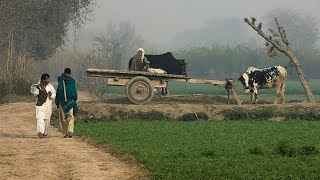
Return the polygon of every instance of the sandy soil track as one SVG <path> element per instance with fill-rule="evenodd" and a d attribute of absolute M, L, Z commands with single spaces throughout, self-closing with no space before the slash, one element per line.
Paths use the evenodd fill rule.
<path fill-rule="evenodd" d="M 141 179 L 143 176 L 139 168 L 135 165 L 122 162 L 107 152 L 89 145 L 80 139 L 76 137 L 68 139 L 63 138 L 63 135 L 55 128 L 51 127 L 49 133 L 49 137 L 42 139 L 38 139 L 36 131 L 35 108 L 34 103 L 12 103 L 8 104 L 0 105 L 0 179 L 109 179 Z"/>

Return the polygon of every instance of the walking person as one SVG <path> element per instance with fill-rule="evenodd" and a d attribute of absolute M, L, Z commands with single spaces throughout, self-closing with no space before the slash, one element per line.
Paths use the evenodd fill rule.
<path fill-rule="evenodd" d="M 54 88 L 50 83 L 49 85 L 49 78 L 50 76 L 46 73 L 45 73 L 41 75 L 41 79 L 39 83 L 37 84 L 33 84 L 31 87 L 31 93 L 35 95 L 37 97 L 36 100 L 36 112 L 37 126 L 37 130 L 39 138 L 42 138 L 48 135 L 48 133 L 52 111 L 52 102 L 56 95 L 56 92 Z"/>
<path fill-rule="evenodd" d="M 58 84 L 56 96 L 55 103 L 59 109 L 59 119 L 60 129 L 63 133 L 66 128 L 66 124 L 68 124 L 67 129 L 67 131 L 64 137 L 65 138 L 70 138 L 73 136 L 74 130 L 74 119 L 75 121 L 74 114 L 78 113 L 77 98 L 77 93 L 75 80 L 71 77 L 71 69 L 69 68 L 65 68 L 64 73 L 60 76 L 58 78 Z"/>

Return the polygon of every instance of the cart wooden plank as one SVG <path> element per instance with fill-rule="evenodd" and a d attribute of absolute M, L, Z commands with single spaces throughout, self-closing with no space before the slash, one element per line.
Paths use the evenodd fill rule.
<path fill-rule="evenodd" d="M 139 71 L 116 70 L 101 69 L 87 69 L 87 73 L 89 76 L 96 77 L 117 78 L 129 78 L 129 79 L 136 76 L 145 76 L 152 80 L 155 79 L 160 79 L 173 81 L 178 82 L 186 82 L 195 83 L 206 84 L 210 84 L 221 87 L 225 86 L 226 82 L 227 81 L 215 80 L 195 79 L 182 75 L 166 74 L 162 74 L 154 73 Z"/>
<path fill-rule="evenodd" d="M 172 81 L 179 82 L 188 82 L 192 83 L 207 84 L 211 84 L 215 86 L 224 87 L 225 87 L 226 83 L 226 81 L 217 80 L 213 80 L 199 79 L 195 79 L 192 78 L 183 80 L 176 79 L 178 80 L 174 80 Z"/>
<path fill-rule="evenodd" d="M 159 77 L 163 79 L 189 79 L 191 78 L 183 75 L 165 74 L 152 73 L 148 72 L 138 71 L 117 70 L 101 69 L 94 69 L 90 68 L 92 69 L 87 69 L 87 75 L 94 77 L 112 77 L 127 78 L 131 78 L 137 76 L 145 76 L 151 79 L 153 79 Z"/>

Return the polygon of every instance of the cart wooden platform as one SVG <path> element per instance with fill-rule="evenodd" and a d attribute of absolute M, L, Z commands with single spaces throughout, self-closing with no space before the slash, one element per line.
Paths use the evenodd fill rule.
<path fill-rule="evenodd" d="M 132 103 L 137 104 L 144 104 L 149 102 L 153 98 L 154 94 L 154 88 L 167 88 L 169 81 L 178 82 L 186 82 L 195 83 L 210 84 L 221 87 L 226 87 L 226 81 L 216 80 L 195 79 L 185 76 L 181 75 L 167 74 L 161 74 L 153 73 L 138 71 L 114 70 L 102 69 L 87 69 L 87 75 L 93 77 L 101 77 L 106 78 L 106 84 L 113 86 L 126 86 L 125 90 L 126 96 Z M 236 93 L 232 87 L 232 91 L 237 101 L 238 101 Z M 240 103 L 240 99 L 238 103 Z"/>

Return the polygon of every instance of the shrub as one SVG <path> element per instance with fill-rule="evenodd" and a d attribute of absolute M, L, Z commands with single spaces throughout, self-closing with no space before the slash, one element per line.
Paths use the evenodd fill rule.
<path fill-rule="evenodd" d="M 243 108 L 227 109 L 225 109 L 219 113 L 227 120 L 266 120 L 275 117 L 285 117 L 285 119 L 303 119 L 312 121 L 316 121 L 320 120 L 320 112 L 316 109 L 318 108 L 310 107 L 307 108 L 303 106 L 291 106 L 293 107 L 272 108 L 264 107 L 260 107 L 252 109 L 253 110 Z"/>
<path fill-rule="evenodd" d="M 300 150 L 300 154 L 303 155 L 312 156 L 310 155 L 315 155 L 319 154 L 319 150 L 314 146 L 303 146 Z"/>
<path fill-rule="evenodd" d="M 248 110 L 240 108 L 236 108 L 238 109 L 226 109 L 222 111 L 221 112 L 221 113 L 224 117 L 224 119 L 231 120 L 261 120 L 268 119 L 275 115 L 275 112 L 270 108 L 257 108 L 253 110 Z"/>
<path fill-rule="evenodd" d="M 171 118 L 161 112 L 154 110 L 150 110 L 152 111 L 145 112 L 137 111 L 139 112 L 131 111 L 130 111 L 129 115 L 128 113 L 128 117 L 129 119 L 133 119 L 150 120 L 167 120 Z"/>
<path fill-rule="evenodd" d="M 289 143 L 285 141 L 282 141 L 278 143 L 275 149 L 275 153 L 280 155 L 283 156 L 293 157 L 297 155 L 298 149 L 289 145 Z"/>
<path fill-rule="evenodd" d="M 185 121 L 189 121 L 204 120 L 208 120 L 209 118 L 209 117 L 206 113 L 202 112 L 195 112 L 193 113 L 188 113 L 184 114 L 178 118 L 178 120 Z"/>
<path fill-rule="evenodd" d="M 211 157 L 217 157 L 218 155 L 218 154 L 217 150 L 211 147 L 210 147 L 206 149 L 205 149 L 201 152 L 202 156 L 210 158 Z"/>
<path fill-rule="evenodd" d="M 268 148 L 264 145 L 258 144 L 260 145 L 257 145 L 248 151 L 252 154 L 259 155 L 266 155 L 268 151 Z"/>

